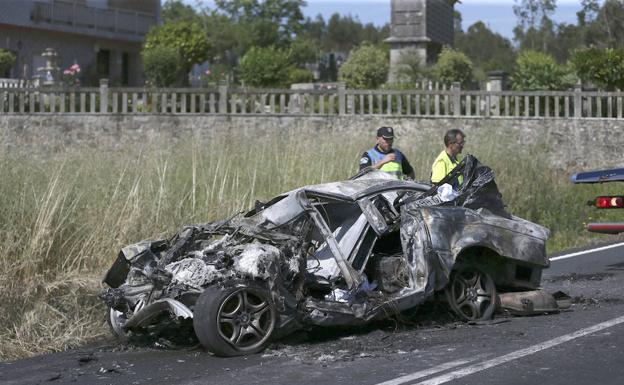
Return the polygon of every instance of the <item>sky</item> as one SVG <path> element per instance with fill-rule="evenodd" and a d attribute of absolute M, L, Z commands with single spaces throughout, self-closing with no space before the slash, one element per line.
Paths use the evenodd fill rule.
<path fill-rule="evenodd" d="M 516 24 L 516 18 L 513 11 L 514 0 L 464 0 L 454 7 L 462 14 L 462 25 L 463 31 L 477 21 L 481 20 L 492 30 L 508 38 L 513 38 L 513 29 Z M 344 15 L 350 14 L 364 23 L 371 22 L 379 27 L 390 21 L 390 0 L 307 0 L 308 5 L 303 10 L 305 15 L 312 17 L 320 13 L 327 19 L 334 11 Z M 576 23 L 576 12 L 581 8 L 579 0 L 558 0 L 556 12 L 552 18 L 559 23 Z"/>
<path fill-rule="evenodd" d="M 337 12 L 342 15 L 351 15 L 358 18 L 362 23 L 372 23 L 379 27 L 390 21 L 390 0 L 307 0 L 307 6 L 303 8 L 304 15 L 313 18 L 320 13 L 326 21 L 333 13 Z M 514 0 L 462 0 L 462 4 L 458 4 L 454 7 L 462 13 L 462 25 L 463 31 L 477 21 L 481 20 L 492 30 L 510 39 L 513 37 L 513 29 L 516 24 L 516 18 L 513 11 Z M 581 9 L 580 0 L 558 0 L 556 12 L 552 18 L 559 23 L 576 23 L 576 12 Z M 209 0 L 204 0 L 204 5 L 213 6 L 213 2 Z M 184 0 L 190 4 L 195 4 L 196 0 Z"/>

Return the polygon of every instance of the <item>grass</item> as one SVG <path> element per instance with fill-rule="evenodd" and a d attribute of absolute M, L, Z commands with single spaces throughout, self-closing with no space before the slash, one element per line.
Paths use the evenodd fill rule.
<path fill-rule="evenodd" d="M 229 137 L 203 142 L 196 138 L 175 142 L 154 142 L 114 149 L 70 148 L 58 153 L 32 154 L 0 152 L 0 244 L 0 302 L 4 311 L 0 312 L 0 360 L 14 359 L 75 346 L 108 334 L 104 319 L 104 307 L 96 297 L 101 289 L 100 279 L 121 246 L 143 239 L 169 236 L 184 224 L 222 219 L 252 206 L 256 199 L 265 200 L 281 192 L 303 185 L 344 179 L 355 173 L 360 155 L 371 143 L 370 137 L 359 137 L 346 140 L 325 137 L 302 139 L 294 133 L 252 140 Z M 617 193 L 615 184 L 599 186 L 571 186 L 566 173 L 550 169 L 546 160 L 547 147 L 538 145 L 531 148 L 516 148 L 518 137 L 471 137 L 466 149 L 496 170 L 497 181 L 510 212 L 550 228 L 552 232 L 547 248 L 551 252 L 605 238 L 590 235 L 583 230 L 582 222 L 595 213 L 583 204 L 599 193 Z M 399 138 L 398 143 L 413 165 L 419 179 L 428 179 L 430 163 L 440 150 L 440 145 L 434 140 Z"/>

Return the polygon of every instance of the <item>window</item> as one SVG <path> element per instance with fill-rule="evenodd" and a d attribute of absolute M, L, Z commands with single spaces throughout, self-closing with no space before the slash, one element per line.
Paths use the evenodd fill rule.
<path fill-rule="evenodd" d="M 97 54 L 96 63 L 96 72 L 98 76 L 98 79 L 104 78 L 108 78 L 110 74 L 110 50 L 100 49 Z"/>

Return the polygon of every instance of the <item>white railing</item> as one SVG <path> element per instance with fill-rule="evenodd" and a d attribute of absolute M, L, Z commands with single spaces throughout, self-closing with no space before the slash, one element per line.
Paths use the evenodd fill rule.
<path fill-rule="evenodd" d="M 464 91 L 456 86 L 448 90 L 350 90 L 338 85 L 337 89 L 325 90 L 258 89 L 232 88 L 222 86 L 207 88 L 110 88 L 104 81 L 99 88 L 34 88 L 6 86 L 0 87 L 0 114 L 78 113 L 83 114 L 174 114 L 191 115 L 195 114 L 266 115 L 372 115 L 444 118 L 452 117 L 473 118 L 589 118 L 622 119 L 624 92 L 587 92 L 582 90 L 547 92 L 498 91 Z"/>

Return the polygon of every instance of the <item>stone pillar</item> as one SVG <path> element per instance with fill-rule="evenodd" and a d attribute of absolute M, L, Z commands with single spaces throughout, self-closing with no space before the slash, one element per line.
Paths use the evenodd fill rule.
<path fill-rule="evenodd" d="M 490 92 L 500 92 L 506 89 L 506 78 L 507 74 L 502 71 L 491 71 L 487 73 L 488 79 L 486 85 L 486 90 Z M 490 111 L 492 115 L 497 116 L 500 114 L 500 103 L 501 97 L 498 95 L 490 95 Z"/>
<path fill-rule="evenodd" d="M 108 103 L 109 91 L 108 93 L 109 85 L 109 81 L 110 80 L 102 78 L 104 79 L 100 79 L 100 110 L 99 112 L 103 114 L 108 112 Z"/>

